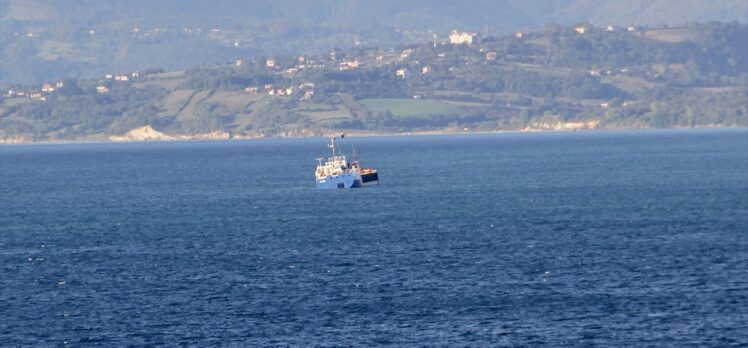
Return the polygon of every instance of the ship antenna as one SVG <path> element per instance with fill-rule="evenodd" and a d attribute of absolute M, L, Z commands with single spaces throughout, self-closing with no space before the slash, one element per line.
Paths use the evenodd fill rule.
<path fill-rule="evenodd" d="M 334 161 L 336 156 L 335 149 L 335 138 L 333 135 L 331 138 L 331 141 L 332 155 Z"/>

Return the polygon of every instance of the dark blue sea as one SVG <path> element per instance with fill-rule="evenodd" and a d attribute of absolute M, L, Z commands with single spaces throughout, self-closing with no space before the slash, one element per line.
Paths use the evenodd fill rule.
<path fill-rule="evenodd" d="M 748 130 L 717 130 L 514 134 L 348 138 L 341 144 L 348 153 L 352 142 L 363 164 L 380 169 L 380 186 L 360 189 L 323 191 L 314 188 L 315 158 L 326 154 L 326 139 L 265 140 L 209 142 L 0 146 L 0 346 L 323 346 L 601 346 L 748 346 Z"/>

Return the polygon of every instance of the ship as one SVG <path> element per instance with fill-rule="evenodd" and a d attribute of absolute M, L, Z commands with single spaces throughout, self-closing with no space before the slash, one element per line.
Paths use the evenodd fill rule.
<path fill-rule="evenodd" d="M 355 149 L 353 156 L 353 162 L 349 162 L 345 154 L 337 148 L 336 137 L 332 136 L 328 145 L 333 155 L 323 163 L 323 158 L 317 158 L 317 165 L 315 174 L 316 178 L 316 183 L 318 188 L 329 189 L 337 188 L 344 189 L 358 187 L 364 187 L 378 184 L 378 173 L 376 169 L 372 168 L 362 168 L 355 156 Z M 341 134 L 341 139 L 345 136 Z"/>

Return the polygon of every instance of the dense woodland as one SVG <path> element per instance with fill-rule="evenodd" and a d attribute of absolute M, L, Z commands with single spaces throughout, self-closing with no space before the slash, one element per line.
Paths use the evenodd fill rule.
<path fill-rule="evenodd" d="M 547 25 L 544 30 L 520 35 L 484 37 L 472 45 L 435 41 L 389 49 L 358 47 L 346 51 L 338 49 L 322 55 L 272 56 L 274 64 L 269 68 L 267 57 L 240 57 L 242 61 L 178 72 L 142 71 L 139 78 L 124 82 L 109 79 L 63 80 L 64 87 L 44 95 L 45 101 L 4 95 L 0 108 L 0 138 L 22 137 L 37 140 L 95 139 L 121 134 L 146 124 L 165 132 L 185 135 L 221 131 L 233 136 L 278 136 L 322 133 L 331 129 L 384 132 L 451 130 L 522 130 L 551 129 L 709 127 L 748 126 L 748 25 L 735 23 L 713 23 L 674 28 L 600 28 L 582 23 L 584 34 L 569 26 Z M 31 92 L 39 86 L 18 86 L 9 89 Z M 273 93 L 277 87 L 294 89 L 289 95 Z M 107 87 L 107 93 L 98 93 L 96 87 Z"/>

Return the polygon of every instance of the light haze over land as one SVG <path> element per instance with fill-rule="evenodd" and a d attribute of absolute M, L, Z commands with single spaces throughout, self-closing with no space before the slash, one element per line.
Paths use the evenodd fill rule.
<path fill-rule="evenodd" d="M 538 30 L 548 23 L 571 25 L 586 22 L 599 26 L 676 26 L 699 22 L 720 21 L 748 22 L 748 2 L 737 0 L 685 0 L 617 1 L 567 0 L 533 1 L 511 0 L 437 1 L 418 0 L 402 1 L 326 0 L 318 1 L 162 0 L 102 1 L 0 0 L 0 58 L 0 88 L 15 83 L 40 83 L 46 80 L 67 77 L 95 77 L 112 70 L 123 71 L 162 68 L 167 70 L 191 68 L 199 64 L 224 63 L 242 55 L 271 55 L 327 52 L 334 47 L 351 48 L 358 42 L 365 46 L 392 47 L 399 44 L 429 41 L 434 34 L 443 37 L 452 29 L 476 31 L 486 35 L 507 34 L 519 30 Z M 26 33 L 38 34 L 33 40 L 25 40 Z"/>

